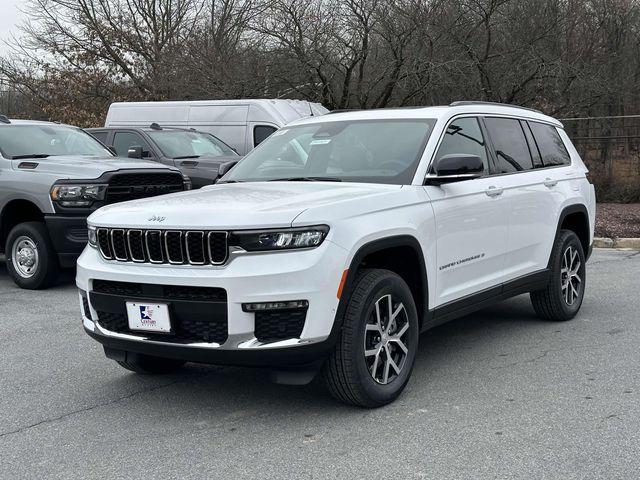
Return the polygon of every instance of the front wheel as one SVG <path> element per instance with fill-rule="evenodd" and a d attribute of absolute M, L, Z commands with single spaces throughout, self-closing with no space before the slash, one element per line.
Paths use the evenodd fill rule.
<path fill-rule="evenodd" d="M 408 383 L 415 359 L 419 333 L 417 312 L 411 290 L 400 276 L 391 271 L 379 269 L 368 269 L 360 273 L 355 281 L 344 315 L 342 331 L 335 347 L 323 368 L 323 374 L 327 387 L 334 397 L 346 403 L 369 408 L 377 407 L 390 403 L 398 397 Z"/>
<path fill-rule="evenodd" d="M 561 230 L 556 239 L 552 250 L 550 262 L 551 276 L 546 288 L 542 290 L 531 292 L 530 296 L 534 309 L 539 317 L 550 320 L 559 321 L 571 320 L 578 313 L 583 300 L 586 282 L 586 261 L 582 245 L 578 237 L 573 231 Z"/>
<path fill-rule="evenodd" d="M 10 232 L 7 238 L 5 250 L 6 256 L 7 270 L 16 284 L 20 287 L 26 289 L 42 289 L 52 285 L 57 279 L 59 271 L 58 257 L 52 245 L 45 225 L 40 222 L 26 222 L 17 225 Z"/>

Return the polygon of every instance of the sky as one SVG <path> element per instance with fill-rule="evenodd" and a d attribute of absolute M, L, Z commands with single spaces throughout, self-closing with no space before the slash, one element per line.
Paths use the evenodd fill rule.
<path fill-rule="evenodd" d="M 17 26 L 24 18 L 24 14 L 18 10 L 19 6 L 24 4 L 24 0 L 0 0 L 0 55 L 6 52 L 7 48 L 3 41 L 10 38 L 11 33 L 17 33 Z"/>

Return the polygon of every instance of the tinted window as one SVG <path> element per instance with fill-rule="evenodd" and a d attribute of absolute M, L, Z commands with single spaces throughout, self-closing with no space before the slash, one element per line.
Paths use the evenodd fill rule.
<path fill-rule="evenodd" d="M 446 155 L 453 154 L 464 154 L 477 155 L 482 159 L 485 170 L 488 170 L 488 161 L 484 138 L 477 119 L 475 118 L 461 118 L 453 122 L 448 126 L 444 137 L 436 155 L 436 160 Z"/>
<path fill-rule="evenodd" d="M 143 157 L 151 157 L 150 149 L 147 143 L 143 140 L 141 136 L 135 133 L 129 132 L 117 132 L 114 137 L 114 144 L 113 146 L 118 156 L 127 157 L 129 148 L 136 146 L 141 146 L 143 149 Z"/>
<path fill-rule="evenodd" d="M 541 155 L 544 166 L 570 165 L 570 157 L 562 140 L 556 128 L 552 126 L 535 122 L 528 122 L 531 128 L 537 145 Z"/>
<path fill-rule="evenodd" d="M 254 129 L 254 146 L 257 146 L 277 130 L 274 126 L 256 126 Z"/>
<path fill-rule="evenodd" d="M 528 170 L 533 168 L 532 158 L 529 149 L 522 127 L 519 121 L 514 119 L 498 118 L 486 118 L 486 124 L 494 146 L 497 163 L 497 173 L 508 173 Z"/>
<path fill-rule="evenodd" d="M 102 143 L 106 145 L 108 134 L 108 132 L 90 132 L 91 135 Z"/>

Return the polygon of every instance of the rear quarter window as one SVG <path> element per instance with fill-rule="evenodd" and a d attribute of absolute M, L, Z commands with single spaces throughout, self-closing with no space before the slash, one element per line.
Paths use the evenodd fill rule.
<path fill-rule="evenodd" d="M 555 166 L 570 165 L 571 161 L 570 156 L 556 128 L 550 125 L 530 121 L 528 122 L 536 142 L 544 167 Z"/>

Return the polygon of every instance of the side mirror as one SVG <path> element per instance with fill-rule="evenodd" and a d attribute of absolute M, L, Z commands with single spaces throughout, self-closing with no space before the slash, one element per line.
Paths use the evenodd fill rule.
<path fill-rule="evenodd" d="M 130 146 L 128 150 L 128 158 L 142 159 L 143 157 L 143 150 L 142 146 Z"/>
<path fill-rule="evenodd" d="M 218 173 L 219 177 L 223 176 L 231 170 L 238 162 L 239 161 L 231 161 L 221 164 L 219 167 Z"/>
<path fill-rule="evenodd" d="M 439 185 L 478 178 L 484 175 L 484 166 L 481 158 L 477 155 L 463 154 L 449 154 L 437 159 L 433 167 L 433 173 L 426 175 L 424 185 Z"/>

